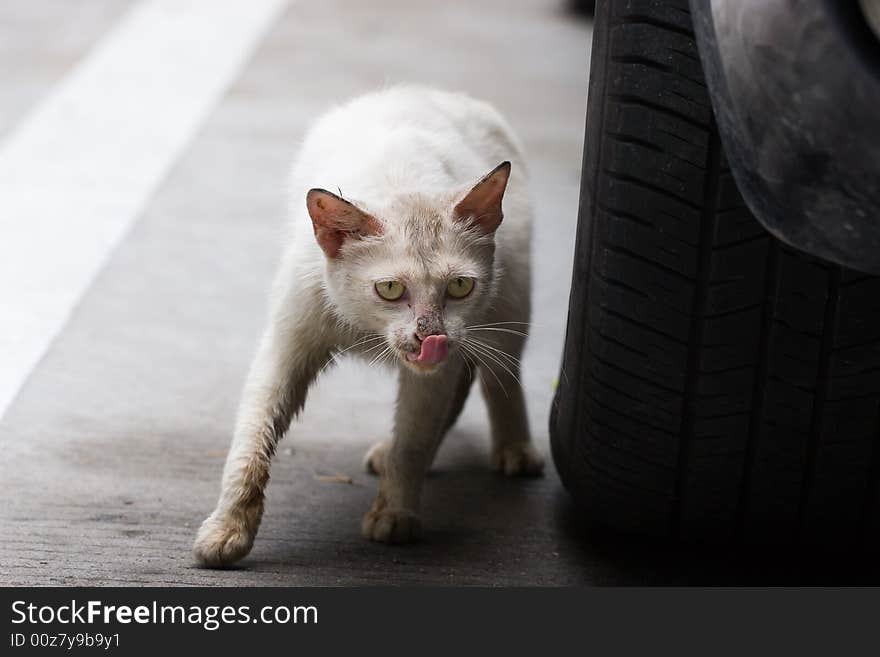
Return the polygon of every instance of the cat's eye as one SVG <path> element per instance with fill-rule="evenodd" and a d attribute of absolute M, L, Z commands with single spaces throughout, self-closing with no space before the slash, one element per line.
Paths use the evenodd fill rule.
<path fill-rule="evenodd" d="M 395 301 L 401 298 L 407 288 L 400 281 L 389 280 L 391 281 L 381 281 L 375 284 L 375 288 L 378 295 L 382 298 L 388 301 Z"/>
<path fill-rule="evenodd" d="M 459 299 L 466 297 L 470 294 L 474 287 L 475 279 L 468 277 L 457 277 L 450 280 L 447 287 L 447 292 L 451 297 Z"/>

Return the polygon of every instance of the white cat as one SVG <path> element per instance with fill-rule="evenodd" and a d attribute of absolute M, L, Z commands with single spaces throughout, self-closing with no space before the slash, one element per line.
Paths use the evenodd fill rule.
<path fill-rule="evenodd" d="M 474 378 L 479 377 L 491 419 L 492 466 L 508 475 L 540 474 L 544 461 L 531 442 L 518 367 L 530 316 L 530 249 L 531 215 L 520 151 L 508 125 L 491 106 L 462 95 L 415 87 L 397 87 L 358 98 L 325 114 L 309 131 L 293 171 L 292 236 L 276 278 L 270 320 L 248 376 L 224 473 L 218 506 L 200 527 L 193 551 L 199 563 L 209 566 L 229 565 L 249 553 L 260 523 L 271 457 L 292 419 L 303 408 L 309 386 L 321 370 L 341 352 L 356 353 L 399 370 L 399 387 L 392 438 L 373 447 L 366 456 L 367 468 L 380 475 L 378 496 L 361 524 L 365 538 L 398 544 L 418 537 L 421 486 L 439 443 L 460 412 Z"/>

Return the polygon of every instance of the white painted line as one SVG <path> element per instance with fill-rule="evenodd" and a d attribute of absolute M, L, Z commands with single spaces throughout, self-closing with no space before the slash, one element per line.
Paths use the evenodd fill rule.
<path fill-rule="evenodd" d="M 128 12 L 53 91 L 0 146 L 0 417 L 65 323 L 75 305 L 177 158 L 288 0 L 145 0 Z"/>

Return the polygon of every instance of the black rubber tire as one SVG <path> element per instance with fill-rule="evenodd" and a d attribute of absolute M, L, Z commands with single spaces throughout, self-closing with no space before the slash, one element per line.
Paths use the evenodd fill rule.
<path fill-rule="evenodd" d="M 746 209 L 725 162 L 694 38 L 687 0 L 599 0 L 596 7 L 578 232 L 563 365 L 551 417 L 553 457 L 565 485 L 594 522 L 630 532 L 696 540 L 829 542 L 838 545 L 876 545 L 880 531 L 880 278 L 849 271 L 790 249 L 768 234 Z"/>
<path fill-rule="evenodd" d="M 588 17 L 593 15 L 595 10 L 596 0 L 569 0 L 569 5 L 575 13 Z"/>

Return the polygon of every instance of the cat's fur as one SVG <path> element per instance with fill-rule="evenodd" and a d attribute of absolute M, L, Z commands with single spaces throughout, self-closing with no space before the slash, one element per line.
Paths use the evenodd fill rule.
<path fill-rule="evenodd" d="M 379 360 L 400 372 L 392 438 L 373 447 L 367 455 L 367 467 L 380 475 L 378 496 L 361 524 L 368 539 L 398 543 L 412 540 L 419 532 L 420 495 L 424 476 L 443 436 L 459 414 L 474 378 L 480 379 L 491 422 L 491 465 L 509 475 L 540 473 L 544 461 L 531 443 L 518 365 L 530 316 L 530 249 L 531 215 L 521 154 L 508 125 L 491 106 L 465 96 L 416 87 L 397 87 L 357 98 L 323 116 L 308 133 L 293 171 L 292 204 L 293 234 L 277 274 L 270 320 L 247 379 L 223 476 L 219 505 L 200 527 L 193 551 L 201 564 L 211 566 L 229 565 L 250 551 L 261 519 L 270 462 L 279 440 L 305 403 L 307 391 L 318 373 L 342 350 Z M 437 366 L 412 362 L 430 335 L 432 343 L 448 344 L 449 356 Z M 378 280 L 404 281 L 408 291 L 402 300 L 390 302 L 379 297 L 374 287 Z M 447 281 L 456 275 L 476 279 L 473 291 L 464 300 L 447 297 Z M 483 345 L 462 342 L 477 338 Z"/>

